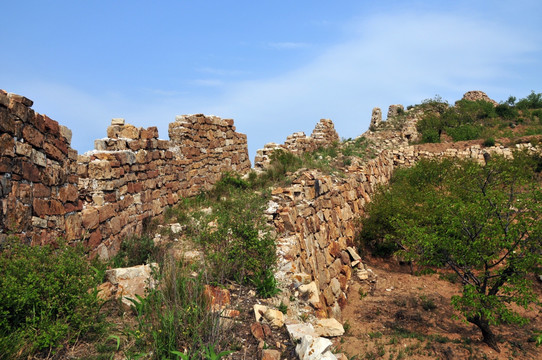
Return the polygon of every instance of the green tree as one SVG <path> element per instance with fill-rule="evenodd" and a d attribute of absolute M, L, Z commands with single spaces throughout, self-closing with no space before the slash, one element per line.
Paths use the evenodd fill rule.
<path fill-rule="evenodd" d="M 541 264 L 542 226 L 540 219 L 542 212 L 542 195 L 533 158 L 524 154 L 515 154 L 514 160 L 499 158 L 490 159 L 486 165 L 471 161 L 463 161 L 455 164 L 423 161 L 413 168 L 400 172 L 389 191 L 402 199 L 404 206 L 389 221 L 386 237 L 397 242 L 404 257 L 421 265 L 452 269 L 461 279 L 464 284 L 462 294 L 452 297 L 452 304 L 470 322 L 476 325 L 481 331 L 485 342 L 494 349 L 499 350 L 492 326 L 504 323 L 522 324 L 527 321 L 508 305 L 512 303 L 527 307 L 534 303 L 540 304 L 531 287 L 533 281 L 528 277 L 529 273 Z"/>

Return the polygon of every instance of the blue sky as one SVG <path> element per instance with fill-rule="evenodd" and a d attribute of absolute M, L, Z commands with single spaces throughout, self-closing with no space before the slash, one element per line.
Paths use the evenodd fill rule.
<path fill-rule="evenodd" d="M 532 90 L 542 93 L 542 0 L 489 1 L 374 1 L 352 0 L 336 1 L 312 0 L 236 1 L 230 0 L 96 1 L 6 1 L 2 6 L 2 43 L 0 50 L 0 88 L 32 98 L 35 111 L 48 115 L 73 130 L 72 146 L 81 153 L 93 148 L 93 139 L 104 138 L 111 118 L 120 117 L 137 126 L 158 126 L 161 138 L 168 138 L 167 127 L 179 114 L 204 113 L 234 119 L 238 132 L 247 133 L 251 160 L 256 150 L 268 142 L 282 143 L 289 134 L 303 130 L 308 136 L 320 118 L 331 118 L 342 138 L 356 137 L 368 129 L 372 107 L 379 106 L 386 114 L 389 104 L 414 104 L 438 94 L 452 103 L 468 90 L 482 90 L 498 102 L 511 96 L 524 97 Z"/>

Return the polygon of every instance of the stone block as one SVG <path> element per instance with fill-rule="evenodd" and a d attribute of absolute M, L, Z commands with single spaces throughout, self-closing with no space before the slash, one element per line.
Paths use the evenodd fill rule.
<path fill-rule="evenodd" d="M 114 125 L 123 126 L 125 125 L 125 119 L 123 118 L 113 118 L 111 121 L 111 125 L 114 126 Z"/>
<path fill-rule="evenodd" d="M 99 215 L 98 211 L 94 208 L 90 208 L 83 210 L 81 214 L 82 216 L 82 224 L 85 229 L 94 229 L 98 227 L 99 221 Z"/>
<path fill-rule="evenodd" d="M 43 134 L 38 131 L 37 129 L 30 125 L 27 125 L 23 127 L 22 132 L 22 136 L 24 140 L 32 145 L 37 148 L 42 148 L 43 144 L 45 138 Z"/>
<path fill-rule="evenodd" d="M 134 139 L 139 139 L 140 137 L 140 129 L 135 127 L 135 126 L 128 124 L 127 124 L 121 128 L 118 136 L 121 138 Z"/>

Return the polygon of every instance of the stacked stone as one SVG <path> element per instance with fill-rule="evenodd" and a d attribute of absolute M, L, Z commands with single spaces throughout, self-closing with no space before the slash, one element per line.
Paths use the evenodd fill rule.
<path fill-rule="evenodd" d="M 169 149 L 170 145 L 169 141 L 158 139 L 157 127 L 140 128 L 124 123 L 124 119 L 113 119 L 107 130 L 108 138 L 94 141 L 96 150 L 78 157 L 79 188 L 84 207 L 82 213 L 82 222 L 85 229 L 89 248 L 97 251 L 101 257 L 108 258 L 110 250 L 114 253 L 118 250 L 121 240 L 130 234 L 141 233 L 144 221 L 159 215 L 168 206 L 173 205 L 179 200 L 184 163 L 176 159 L 173 152 Z"/>
<path fill-rule="evenodd" d="M 288 136 L 284 144 L 285 149 L 297 155 L 300 155 L 306 152 L 312 151 L 316 150 L 317 146 L 314 140 L 314 138 L 306 136 L 304 132 L 297 132 Z"/>
<path fill-rule="evenodd" d="M 275 150 L 281 149 L 286 150 L 286 146 L 277 144 L 272 142 L 265 144 L 263 149 L 258 149 L 256 153 L 254 164 L 256 170 L 261 170 L 265 168 L 269 165 L 271 160 L 271 156 Z"/>
<path fill-rule="evenodd" d="M 369 129 L 372 131 L 376 130 L 380 125 L 382 122 L 382 112 L 380 108 L 379 107 L 375 107 L 372 111 L 370 125 Z"/>
<path fill-rule="evenodd" d="M 484 101 L 492 103 L 495 106 L 499 105 L 498 104 L 495 100 L 491 99 L 485 92 L 481 91 L 469 91 L 464 94 L 462 99 L 464 100 L 473 101 Z"/>
<path fill-rule="evenodd" d="M 274 206 L 270 206 L 267 213 L 279 236 L 277 244 L 279 257 L 279 270 L 277 276 L 282 282 L 293 283 L 296 288 L 301 284 L 314 284 L 316 296 L 310 303 L 318 317 L 333 317 L 340 319 L 341 309 L 346 303 L 346 295 L 347 285 L 353 271 L 366 271 L 354 250 L 355 219 L 363 214 L 363 210 L 378 185 L 389 181 L 393 168 L 391 157 L 387 152 L 360 167 L 349 169 L 347 179 L 326 176 L 317 171 L 305 171 L 287 188 L 278 188 L 273 191 Z"/>
<path fill-rule="evenodd" d="M 175 148 L 176 154 L 180 159 L 188 161 L 185 171 L 186 181 L 183 186 L 183 196 L 194 195 L 202 188 L 207 189 L 213 184 L 220 179 L 222 173 L 229 171 L 234 171 L 242 174 L 248 172 L 251 167 L 248 155 L 247 138 L 245 134 L 237 133 L 232 119 L 222 119 L 216 116 L 206 116 L 202 114 L 177 116 L 175 122 L 169 124 L 169 136 L 171 140 L 171 145 Z"/>
<path fill-rule="evenodd" d="M 317 147 L 326 146 L 339 142 L 339 138 L 338 134 L 335 129 L 332 120 L 328 119 L 321 119 L 316 125 L 311 135 L 311 137 L 317 145 Z"/>
<path fill-rule="evenodd" d="M 404 112 L 404 108 L 403 105 L 399 104 L 394 104 L 396 105 L 390 105 L 388 109 L 387 118 L 387 120 L 389 120 L 399 115 L 399 114 Z"/>
<path fill-rule="evenodd" d="M 235 132 L 233 120 L 201 115 L 187 115 L 178 117 L 169 127 L 171 141 L 158 139 L 158 131 L 156 127 L 140 128 L 125 123 L 123 119 L 113 119 L 107 130 L 107 138 L 95 140 L 95 150 L 79 157 L 78 172 L 80 193 L 85 205 L 82 214 L 83 227 L 87 230 L 88 246 L 101 256 L 106 258 L 117 251 L 122 240 L 130 234 L 141 233 L 145 219 L 151 219 L 162 213 L 164 209 L 177 203 L 181 197 L 191 196 L 211 187 L 226 171 L 246 172 L 250 169 L 246 135 Z"/>
<path fill-rule="evenodd" d="M 71 131 L 44 115 L 38 114 L 31 109 L 33 102 L 27 98 L 0 90 L 0 241 L 4 240 L 7 232 L 17 236 L 24 242 L 35 244 L 54 243 L 59 236 L 69 241 L 79 239 L 81 223 L 79 211 L 82 207 L 77 187 L 76 163 L 77 152 L 70 147 Z"/>
<path fill-rule="evenodd" d="M 272 154 L 274 150 L 279 149 L 298 155 L 315 150 L 321 147 L 327 147 L 339 141 L 339 137 L 334 127 L 332 120 L 328 119 L 321 119 L 316 125 L 310 137 L 307 137 L 304 132 L 297 132 L 288 136 L 284 144 L 278 145 L 275 143 L 269 143 L 265 145 L 263 149 L 257 150 L 255 161 L 255 169 L 264 169 L 269 166 Z"/>

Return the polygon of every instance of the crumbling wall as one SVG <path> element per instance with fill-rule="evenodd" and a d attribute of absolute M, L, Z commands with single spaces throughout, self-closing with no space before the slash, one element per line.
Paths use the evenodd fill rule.
<path fill-rule="evenodd" d="M 9 234 L 17 236 L 26 243 L 43 244 L 55 242 L 58 236 L 70 241 L 80 238 L 81 232 L 81 218 L 79 212 L 82 207 L 77 187 L 76 163 L 77 152 L 70 147 L 71 131 L 45 115 L 38 114 L 31 109 L 33 102 L 27 98 L 0 90 L 0 242 Z"/>
<path fill-rule="evenodd" d="M 263 149 L 257 150 L 254 167 L 257 169 L 264 169 L 270 164 L 270 160 L 271 155 L 275 150 L 279 149 L 290 152 L 297 155 L 301 155 L 303 153 L 313 151 L 321 147 L 327 147 L 339 141 L 339 137 L 334 127 L 333 122 L 329 119 L 321 119 L 316 125 L 310 137 L 307 137 L 304 132 L 297 132 L 288 136 L 284 144 L 269 143 L 265 145 Z"/>
<path fill-rule="evenodd" d="M 121 242 L 127 235 L 142 232 L 145 222 L 161 214 L 166 207 L 176 204 L 180 198 L 194 195 L 202 190 L 210 188 L 220 178 L 222 173 L 228 171 L 246 172 L 250 169 L 246 135 L 235 132 L 232 120 L 224 120 L 218 117 L 210 117 L 200 114 L 179 116 L 169 126 L 170 141 L 158 139 L 158 131 L 156 127 L 140 128 L 125 123 L 123 119 L 113 119 L 107 130 L 107 138 L 95 140 L 95 150 L 79 157 L 78 161 L 79 189 L 85 206 L 82 212 L 82 222 L 86 232 L 89 247 L 96 250 L 101 257 L 107 258 L 110 254 L 118 251 Z"/>
<path fill-rule="evenodd" d="M 300 172 L 289 187 L 273 189 L 273 196 L 266 212 L 278 235 L 277 245 L 278 263 L 277 277 L 286 289 L 295 289 L 301 297 L 308 298 L 313 312 L 319 317 L 334 317 L 341 320 L 341 308 L 346 305 L 346 295 L 349 279 L 353 276 L 363 279 L 371 278 L 370 270 L 366 268 L 357 255 L 354 243 L 358 225 L 357 220 L 364 215 L 366 204 L 370 201 L 379 185 L 388 183 L 396 167 L 411 166 L 421 159 L 460 158 L 469 158 L 483 163 L 488 154 L 509 157 L 513 156 L 513 149 L 502 146 L 484 147 L 478 144 L 468 144 L 464 142 L 450 144 L 449 148 L 438 151 L 426 150 L 423 145 L 401 147 L 382 151 L 378 157 L 360 165 L 350 165 L 345 172 L 345 177 L 333 177 L 314 170 Z M 529 144 L 517 144 L 516 148 L 533 152 L 541 150 Z M 315 292 L 316 296 L 312 296 L 311 292 Z"/>
<path fill-rule="evenodd" d="M 59 237 L 69 241 L 83 240 L 93 253 L 105 257 L 118 250 L 121 240 L 128 235 L 141 233 L 145 222 L 162 213 L 166 207 L 174 205 L 182 197 L 191 196 L 211 187 L 225 171 L 247 172 L 250 168 L 246 135 L 235 132 L 233 120 L 199 114 L 179 116 L 169 127 L 170 140 L 159 140 L 157 127 L 139 128 L 125 123 L 123 119 L 114 119 L 107 130 L 107 138 L 95 140 L 95 150 L 80 156 L 70 147 L 71 131 L 53 120 L 32 110 L 32 100 L 0 90 L 0 242 L 9 234 L 16 235 L 25 242 L 35 244 L 52 243 Z"/>
<path fill-rule="evenodd" d="M 314 283 L 317 290 L 317 301 L 310 302 L 319 317 L 334 317 L 340 320 L 342 307 L 346 305 L 346 293 L 348 281 L 354 272 L 367 272 L 355 254 L 356 219 L 363 214 L 366 203 L 369 202 L 377 186 L 388 182 L 394 169 L 390 153 L 386 152 L 362 166 L 351 166 L 348 170 L 350 175 L 346 178 L 332 177 L 313 170 L 302 172 L 288 188 L 278 188 L 273 191 L 273 202 L 268 211 L 271 223 L 276 229 L 278 236 L 279 271 L 277 275 L 282 282 L 291 283 L 297 288 L 301 284 Z"/>

